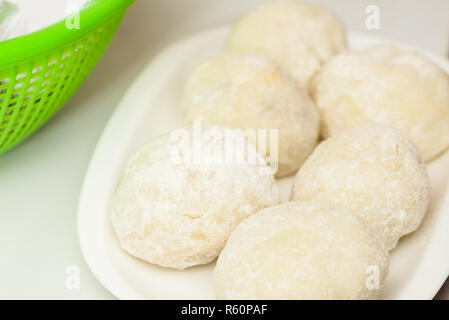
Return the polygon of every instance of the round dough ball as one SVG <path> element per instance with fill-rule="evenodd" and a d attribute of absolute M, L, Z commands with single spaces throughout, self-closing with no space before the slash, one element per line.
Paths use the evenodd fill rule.
<path fill-rule="evenodd" d="M 417 146 L 426 162 L 430 160 L 446 149 L 449 145 L 449 77 L 445 72 L 425 57 L 415 52 L 402 50 L 390 45 L 378 45 L 358 52 L 341 54 L 330 61 L 315 78 L 311 90 L 321 114 L 322 124 L 322 136 L 327 137 L 339 133 L 342 129 L 352 126 L 364 124 L 377 124 L 386 125 L 397 128 L 409 135 Z"/>
<path fill-rule="evenodd" d="M 223 125 L 244 130 L 250 129 L 254 132 L 258 129 L 278 129 L 278 148 L 273 147 L 277 154 L 270 153 L 269 141 L 265 149 L 270 157 L 270 166 L 273 166 L 272 160 L 277 158 L 278 166 L 277 177 L 282 177 L 295 172 L 317 145 L 319 133 L 319 114 L 307 91 L 299 87 L 295 81 L 280 67 L 266 56 L 261 54 L 226 54 L 213 59 L 209 60 L 200 65 L 190 77 L 187 83 L 181 105 L 185 118 L 188 122 L 198 119 L 213 124 Z M 265 155 L 264 151 L 259 147 L 259 152 Z M 266 136 L 270 137 L 269 130 Z"/>
<path fill-rule="evenodd" d="M 170 135 L 161 136 L 142 147 L 132 158 L 127 166 L 116 190 L 112 213 L 112 225 L 122 248 L 132 255 L 148 262 L 171 268 L 183 269 L 191 266 L 208 263 L 217 257 L 234 228 L 245 218 L 262 209 L 279 203 L 279 190 L 272 175 L 262 175 L 260 170 L 268 167 L 259 156 L 260 165 L 246 164 L 197 163 L 189 159 L 189 149 L 181 147 L 181 142 L 174 143 L 174 132 Z M 224 145 L 211 138 L 202 140 L 202 149 L 218 154 L 225 151 Z M 247 143 L 246 139 L 242 136 L 247 148 L 257 154 L 256 150 Z M 174 153 L 178 155 L 180 160 L 173 158 Z"/>
<path fill-rule="evenodd" d="M 245 220 L 237 227 L 230 237 L 218 260 L 214 274 L 215 295 L 220 299 L 368 299 L 377 297 L 381 286 L 388 272 L 388 255 L 375 235 L 363 220 L 348 210 L 317 202 L 290 202 L 265 209 Z"/>
<path fill-rule="evenodd" d="M 334 14 L 325 8 L 313 4 L 292 0 L 267 2 L 242 17 L 233 27 L 227 41 L 226 50 L 240 52 L 263 52 L 269 55 L 279 63 L 305 87 L 308 87 L 310 79 L 321 67 L 324 62 L 334 55 L 346 49 L 346 37 L 343 25 Z"/>
<path fill-rule="evenodd" d="M 307 200 L 326 201 L 336 205 L 341 205 L 358 213 L 368 222 L 384 244 L 388 251 L 395 247 L 400 237 L 416 230 L 419 226 L 427 210 L 430 197 L 430 182 L 425 165 L 422 161 L 418 151 L 408 136 L 396 129 L 380 126 L 361 126 L 349 129 L 340 134 L 327 139 L 318 146 L 297 174 L 293 185 L 292 200 Z"/>

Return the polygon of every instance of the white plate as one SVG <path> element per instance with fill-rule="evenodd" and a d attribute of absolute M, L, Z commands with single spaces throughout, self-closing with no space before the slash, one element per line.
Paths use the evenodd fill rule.
<path fill-rule="evenodd" d="M 86 176 L 81 196 L 78 215 L 78 234 L 82 252 L 90 268 L 99 281 L 115 296 L 122 299 L 213 299 L 212 276 L 214 263 L 181 271 L 161 268 L 139 260 L 130 256 L 120 248 L 111 228 L 109 218 L 110 214 L 109 203 L 124 164 L 131 153 L 148 139 L 177 127 L 182 123 L 179 117 L 177 107 L 181 92 L 187 77 L 194 67 L 204 60 L 217 55 L 221 52 L 229 27 L 223 27 L 199 34 L 177 43 L 160 53 L 143 71 L 128 91 L 110 120 L 98 144 Z M 449 151 L 428 166 L 433 186 L 432 202 L 424 223 L 418 231 L 402 239 L 397 247 L 391 254 L 391 268 L 381 298 L 386 299 L 432 299 L 447 277 L 449 270 L 449 185 Z M 357 49 L 386 40 L 359 35 L 349 34 L 349 41 L 352 48 Z M 284 200 L 288 199 L 292 177 L 280 181 Z M 448 72 L 449 72 L 449 61 L 424 53 Z"/>

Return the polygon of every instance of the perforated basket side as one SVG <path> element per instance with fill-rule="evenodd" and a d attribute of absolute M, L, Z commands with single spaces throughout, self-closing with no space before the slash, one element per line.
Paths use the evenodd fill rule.
<path fill-rule="evenodd" d="M 22 141 L 48 120 L 73 94 L 85 79 L 96 64 L 111 40 L 123 16 L 123 13 L 114 17 L 107 23 L 89 33 L 84 37 L 63 47 L 57 51 L 38 56 L 21 62 L 13 66 L 0 69 L 0 154 L 8 150 Z"/>

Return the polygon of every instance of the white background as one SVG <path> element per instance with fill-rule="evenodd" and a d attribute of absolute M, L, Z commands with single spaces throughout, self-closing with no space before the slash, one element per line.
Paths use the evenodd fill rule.
<path fill-rule="evenodd" d="M 0 298 L 67 299 L 106 299 L 113 298 L 92 276 L 82 258 L 76 238 L 76 214 L 80 190 L 85 172 L 96 143 L 106 122 L 126 89 L 142 68 L 159 49 L 182 36 L 202 29 L 231 21 L 260 1 L 222 0 L 137 0 L 136 4 L 130 9 L 109 49 L 95 70 L 67 105 L 38 132 L 21 145 L 0 157 Z M 385 36 L 418 46 L 438 54 L 447 56 L 449 48 L 449 1 L 445 0 L 367 0 L 321 0 L 316 1 L 334 10 L 351 30 L 369 32 L 375 35 Z M 381 28 L 377 31 L 368 31 L 365 26 L 366 6 L 375 4 L 380 8 Z M 68 290 L 65 286 L 67 266 L 79 266 L 81 283 L 79 290 Z"/>

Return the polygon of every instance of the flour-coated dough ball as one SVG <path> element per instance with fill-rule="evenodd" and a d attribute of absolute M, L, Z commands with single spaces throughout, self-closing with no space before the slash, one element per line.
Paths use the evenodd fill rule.
<path fill-rule="evenodd" d="M 319 202 L 290 202 L 265 209 L 243 221 L 232 234 L 219 257 L 214 274 L 214 285 L 217 298 L 222 299 L 364 299 L 376 298 L 388 271 L 388 255 L 375 235 L 365 222 L 356 215 L 346 209 Z"/>
<path fill-rule="evenodd" d="M 420 151 L 425 161 L 430 160 L 446 149 L 449 145 L 449 77 L 445 72 L 427 58 L 418 53 L 397 48 L 391 45 L 379 45 L 367 48 L 359 52 L 341 54 L 330 61 L 314 79 L 312 87 L 313 95 L 321 114 L 323 136 L 327 137 L 339 133 L 342 129 L 352 126 L 364 124 L 375 124 L 388 125 L 399 129 L 409 135 Z"/>
<path fill-rule="evenodd" d="M 245 130 L 249 128 L 253 132 L 258 129 L 278 129 L 278 148 L 272 147 L 278 150 L 278 170 L 275 176 L 280 177 L 288 175 L 296 171 L 317 145 L 319 133 L 319 114 L 307 91 L 299 86 L 280 66 L 263 54 L 232 54 L 228 53 L 202 63 L 193 73 L 187 82 L 181 106 L 185 118 L 188 122 L 198 119 L 213 124 L 222 125 Z M 265 149 L 269 154 L 271 159 L 275 158 L 276 154 L 269 153 L 271 146 L 268 141 Z M 259 151 L 265 155 L 259 144 Z M 270 132 L 266 131 L 268 140 Z"/>
<path fill-rule="evenodd" d="M 279 203 L 279 190 L 272 175 L 261 174 L 260 169 L 267 166 L 263 161 L 259 165 L 245 164 L 193 164 L 185 143 L 181 149 L 181 142 L 175 142 L 176 135 L 171 134 L 159 137 L 142 147 L 132 158 L 127 166 L 116 190 L 113 204 L 112 225 L 122 248 L 132 255 L 152 263 L 167 267 L 182 269 L 196 265 L 208 263 L 217 257 L 234 228 L 245 218 L 262 209 Z M 224 152 L 224 144 L 212 139 L 203 139 L 202 149 L 215 153 Z M 247 148 L 255 149 L 246 142 Z M 171 158 L 175 154 L 180 158 Z"/>
<path fill-rule="evenodd" d="M 322 142 L 315 150 L 297 174 L 293 187 L 292 201 L 307 200 L 325 201 L 351 209 L 360 214 L 368 222 L 384 244 L 385 248 L 389 250 L 395 247 L 400 237 L 416 230 L 419 226 L 427 210 L 430 197 L 430 183 L 426 168 L 416 148 L 408 136 L 396 129 L 380 126 L 361 126 L 351 128 Z"/>
<path fill-rule="evenodd" d="M 330 57 L 346 49 L 346 38 L 344 26 L 333 13 L 325 8 L 313 4 L 292 0 L 282 0 L 269 2 L 261 5 L 244 16 L 233 26 L 227 41 L 227 50 L 241 52 L 264 52 L 276 60 L 298 80 L 303 86 L 307 87 L 311 78 Z"/>

